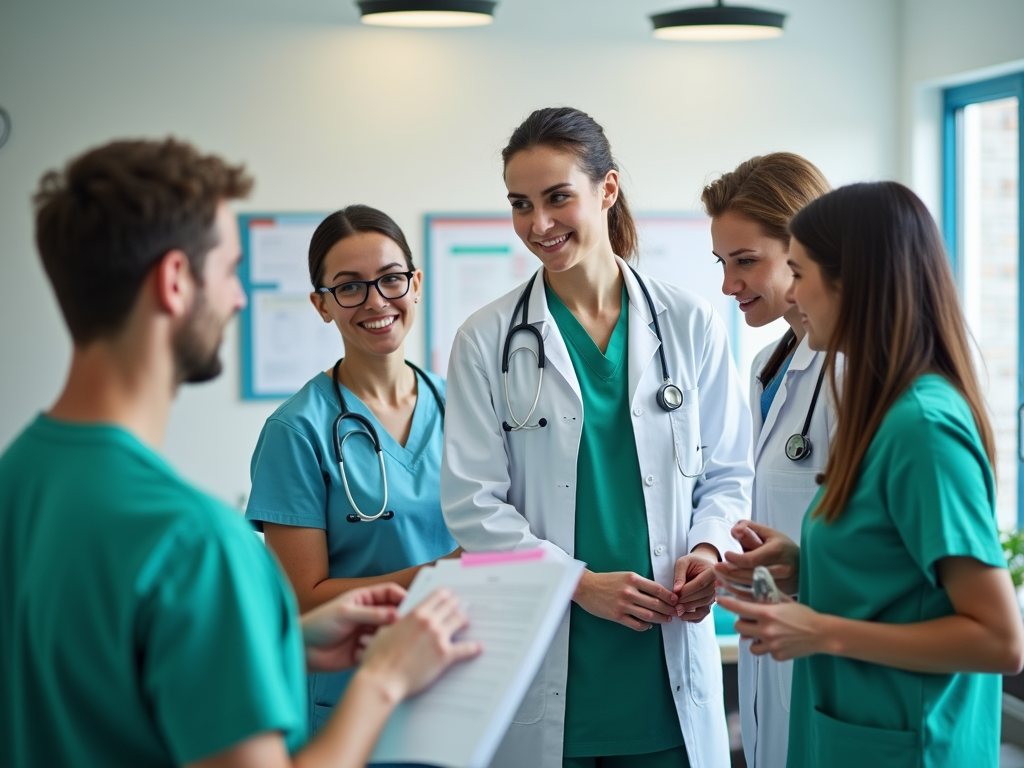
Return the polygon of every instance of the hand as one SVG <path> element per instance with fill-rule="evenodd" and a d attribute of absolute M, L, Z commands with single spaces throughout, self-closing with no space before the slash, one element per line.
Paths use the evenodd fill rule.
<path fill-rule="evenodd" d="M 376 631 L 378 627 L 392 623 L 397 615 L 397 607 L 405 596 L 405 590 L 394 584 L 386 583 L 349 591 L 303 615 L 301 621 L 308 668 L 312 671 L 335 671 L 348 668 L 356 663 L 365 637 Z"/>
<path fill-rule="evenodd" d="M 777 662 L 820 653 L 828 653 L 827 616 L 784 596 L 783 603 L 773 605 L 748 602 L 729 597 L 721 597 L 718 604 L 741 617 L 735 623 L 735 630 L 741 637 L 751 639 L 750 652 L 755 655 L 770 654 Z"/>
<path fill-rule="evenodd" d="M 396 703 L 426 688 L 451 664 L 480 655 L 482 648 L 481 643 L 468 641 L 455 641 L 452 636 L 467 626 L 468 620 L 455 595 L 446 589 L 438 589 L 433 592 L 404 618 L 379 631 L 365 649 L 359 674 L 368 675 L 377 680 L 391 700 Z"/>
<path fill-rule="evenodd" d="M 708 616 L 715 601 L 715 574 L 714 567 L 718 560 L 718 550 L 708 544 L 698 544 L 691 553 L 678 559 L 675 565 L 675 581 L 673 586 L 674 592 L 677 597 L 676 612 L 681 620 L 691 622 L 699 622 Z"/>
<path fill-rule="evenodd" d="M 716 575 L 724 582 L 731 582 L 748 585 L 752 584 L 753 569 L 757 566 L 766 566 L 781 592 L 792 595 L 798 591 L 800 550 L 799 545 L 778 531 L 749 520 L 742 520 L 733 527 L 732 534 L 742 547 L 743 553 L 726 551 L 724 561 L 715 566 Z"/>
<path fill-rule="evenodd" d="M 638 631 L 648 630 L 654 623 L 670 622 L 675 613 L 676 595 L 661 585 L 631 572 L 596 573 L 585 571 L 575 592 L 574 601 L 589 613 L 600 618 L 619 623 Z"/>

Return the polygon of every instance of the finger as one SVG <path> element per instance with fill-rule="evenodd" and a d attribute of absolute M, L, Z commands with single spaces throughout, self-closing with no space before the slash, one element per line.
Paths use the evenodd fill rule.
<path fill-rule="evenodd" d="M 630 596 L 630 599 L 634 605 L 655 613 L 670 617 L 675 615 L 675 606 L 668 604 L 661 600 L 641 592 L 637 592 Z"/>
<path fill-rule="evenodd" d="M 650 629 L 653 625 L 650 623 L 642 621 L 629 614 L 625 614 L 619 623 L 620 623 L 630 628 L 641 632 Z"/>
<path fill-rule="evenodd" d="M 415 609 L 416 612 L 423 612 L 432 613 L 437 611 L 438 607 L 454 598 L 454 594 L 448 589 L 444 588 L 437 588 L 430 593 Z"/>
<path fill-rule="evenodd" d="M 672 590 L 666 588 L 657 582 L 641 577 L 634 573 L 633 585 L 638 591 L 658 599 L 669 605 L 674 605 L 677 601 L 677 597 Z"/>
<path fill-rule="evenodd" d="M 631 616 L 647 624 L 662 623 L 670 622 L 675 611 L 675 607 L 668 607 L 669 613 L 663 613 L 646 609 L 639 605 L 630 605 L 625 610 L 626 614 Z"/>
<path fill-rule="evenodd" d="M 756 620 L 762 617 L 760 610 L 761 606 L 755 603 L 743 601 L 734 598 L 724 597 L 719 599 L 718 603 L 722 608 L 743 618 Z"/>
<path fill-rule="evenodd" d="M 697 623 L 705 619 L 710 613 L 710 607 L 704 607 L 685 613 L 678 618 L 685 622 Z"/>
<path fill-rule="evenodd" d="M 404 599 L 406 595 L 406 590 L 397 584 L 389 582 L 370 586 L 366 589 L 374 605 L 391 606 L 398 606 Z"/>
<path fill-rule="evenodd" d="M 693 594 L 708 589 L 713 589 L 716 576 L 714 569 L 708 568 L 683 584 L 677 592 L 680 601 L 683 601 Z"/>
<path fill-rule="evenodd" d="M 749 552 L 739 553 L 730 550 L 725 553 L 724 557 L 726 562 L 736 567 L 751 570 L 759 564 L 763 554 L 760 548 Z"/>
<path fill-rule="evenodd" d="M 713 588 L 706 596 L 697 596 L 687 601 L 676 606 L 678 615 L 698 609 L 711 606 L 715 601 L 715 596 Z"/>
<path fill-rule="evenodd" d="M 449 650 L 448 659 L 453 663 L 467 660 L 480 655 L 483 651 L 483 644 L 477 641 L 460 641 L 452 644 Z"/>
<path fill-rule="evenodd" d="M 759 535 L 754 527 L 758 524 L 748 520 L 744 520 L 734 526 L 731 532 L 733 537 L 741 546 L 746 551 L 758 548 L 763 545 L 763 537 Z"/>
<path fill-rule="evenodd" d="M 397 617 L 397 608 L 390 606 L 370 606 L 351 605 L 347 606 L 340 606 L 337 616 L 346 622 L 355 624 L 375 626 L 383 626 L 394 622 Z"/>

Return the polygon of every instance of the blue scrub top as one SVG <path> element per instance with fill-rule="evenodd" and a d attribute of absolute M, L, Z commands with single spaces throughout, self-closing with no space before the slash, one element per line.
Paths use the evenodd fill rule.
<path fill-rule="evenodd" d="M 378 432 L 388 473 L 388 509 L 395 511 L 394 519 L 351 523 L 345 518 L 354 511 L 347 499 L 334 452 L 332 426 L 340 411 L 330 375 L 321 372 L 271 415 L 262 431 L 251 462 L 252 488 L 245 516 L 261 529 L 263 521 L 326 530 L 330 578 L 352 578 L 376 576 L 433 561 L 457 548 L 444 522 L 440 504 L 440 468 L 443 442 L 441 413 L 427 384 L 419 381 L 417 402 L 406 447 L 401 446 L 381 425 L 368 408 L 348 388 L 341 387 L 348 410 L 368 418 Z M 344 445 L 346 474 L 353 497 L 364 514 L 376 514 L 382 503 L 382 486 L 378 459 L 369 439 L 354 435 Z M 311 729 L 317 730 L 344 689 L 347 673 L 310 675 Z M 446 391 L 444 379 L 427 373 L 444 398 Z M 339 432 L 362 429 L 355 420 L 344 420 Z"/>

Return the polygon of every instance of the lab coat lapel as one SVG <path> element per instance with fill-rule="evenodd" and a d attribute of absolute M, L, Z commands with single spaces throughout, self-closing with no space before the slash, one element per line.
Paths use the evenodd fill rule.
<path fill-rule="evenodd" d="M 544 342 L 546 364 L 545 375 L 557 372 L 568 384 L 581 403 L 582 395 L 578 379 L 567 349 L 565 342 L 549 309 L 547 301 L 543 266 L 537 272 L 529 304 L 528 316 L 531 324 L 537 327 L 540 332 Z"/>
<path fill-rule="evenodd" d="M 809 349 L 806 334 L 794 352 L 793 358 L 782 382 L 774 398 L 764 423 L 759 433 L 754 455 L 755 463 L 759 457 L 761 451 L 776 422 L 780 412 L 788 396 L 788 386 L 791 382 L 790 372 L 803 371 L 814 361 L 816 351 Z"/>
<path fill-rule="evenodd" d="M 658 350 L 660 343 L 656 334 L 651 326 L 653 319 L 643 291 L 626 262 L 619 258 L 618 263 L 624 279 L 630 306 L 630 312 L 628 326 L 628 366 L 629 402 L 631 403 L 642 379 Z M 654 298 L 655 311 L 660 315 L 665 309 L 664 305 Z"/>

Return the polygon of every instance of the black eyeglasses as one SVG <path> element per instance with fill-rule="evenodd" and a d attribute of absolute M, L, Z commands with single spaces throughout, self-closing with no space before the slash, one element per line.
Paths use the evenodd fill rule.
<path fill-rule="evenodd" d="M 373 280 L 348 281 L 331 287 L 319 287 L 319 292 L 332 294 L 339 306 L 346 308 L 353 308 L 362 305 L 368 299 L 370 286 L 374 286 L 382 297 L 389 300 L 403 297 L 409 292 L 413 271 L 408 272 L 390 273 Z"/>

